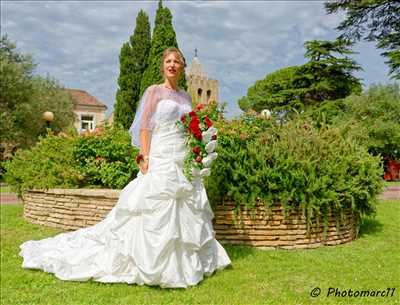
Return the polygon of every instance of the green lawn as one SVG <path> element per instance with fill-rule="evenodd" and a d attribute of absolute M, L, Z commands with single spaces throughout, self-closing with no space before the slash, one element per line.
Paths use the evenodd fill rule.
<path fill-rule="evenodd" d="M 27 223 L 21 216 L 22 205 L 1 206 L 1 304 L 8 305 L 29 304 L 48 305 L 69 304 L 73 305 L 150 304 L 276 304 L 282 305 L 297 304 L 400 304 L 400 284 L 399 256 L 400 243 L 399 229 L 400 201 L 385 201 L 380 203 L 376 219 L 368 218 L 362 226 L 360 237 L 355 241 L 344 245 L 306 250 L 287 250 L 263 251 L 248 247 L 225 246 L 232 261 L 232 266 L 207 278 L 197 286 L 186 289 L 164 289 L 153 287 L 123 284 L 105 284 L 93 282 L 68 282 L 59 280 L 51 274 L 36 270 L 28 270 L 20 267 L 22 261 L 18 254 L 20 245 L 23 241 L 51 236 L 61 231 Z M 366 297 L 360 298 L 336 297 L 325 297 L 329 287 L 357 290 L 397 288 L 393 297 Z M 315 287 L 320 287 L 322 291 L 321 296 L 312 299 L 309 292 Z"/>
<path fill-rule="evenodd" d="M 10 193 L 11 191 L 11 190 L 10 186 L 1 186 L 0 188 L 0 192 L 3 193 Z"/>
<path fill-rule="evenodd" d="M 400 186 L 400 181 L 385 181 L 384 184 L 386 186 Z"/>

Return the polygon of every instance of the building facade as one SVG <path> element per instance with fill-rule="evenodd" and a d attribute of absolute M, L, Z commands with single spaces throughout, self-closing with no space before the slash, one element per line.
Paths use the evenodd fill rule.
<path fill-rule="evenodd" d="M 79 133 L 86 131 L 93 131 L 96 127 L 100 125 L 106 121 L 106 114 L 107 106 L 98 100 L 87 92 L 83 90 L 75 89 L 66 89 L 70 94 L 75 103 L 74 111 L 75 115 L 75 120 L 74 125 Z"/>

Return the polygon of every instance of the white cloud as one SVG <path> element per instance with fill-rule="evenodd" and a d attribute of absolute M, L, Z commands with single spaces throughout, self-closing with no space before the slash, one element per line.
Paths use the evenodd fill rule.
<path fill-rule="evenodd" d="M 168 1 L 163 4 L 170 8 L 179 45 L 189 62 L 193 59 L 194 48 L 198 48 L 200 60 L 210 78 L 219 79 L 221 100 L 228 102 L 229 115 L 239 114 L 237 100 L 247 92 L 247 88 L 259 79 L 264 78 L 266 74 L 289 65 L 297 65 L 305 63 L 303 43 L 307 40 L 318 39 L 333 39 L 338 35 L 334 29 L 342 19 L 344 15 L 326 15 L 322 2 L 308 1 L 275 2 L 263 1 Z M 55 1 L 30 1 L 26 2 L 2 2 L 1 19 L 2 33 L 8 34 L 11 40 L 16 41 L 18 49 L 24 53 L 31 53 L 38 64 L 38 73 L 43 74 L 49 73 L 67 87 L 84 89 L 108 105 L 110 115 L 115 98 L 119 65 L 118 59 L 120 48 L 133 32 L 138 11 L 142 9 L 149 15 L 152 28 L 158 1 L 143 1 L 133 2 L 123 1 L 89 2 Z M 372 81 L 387 81 L 387 70 L 379 53 L 371 44 L 360 44 L 356 47 L 360 53 L 356 58 L 366 71 L 358 74 L 365 79 L 366 85 Z"/>

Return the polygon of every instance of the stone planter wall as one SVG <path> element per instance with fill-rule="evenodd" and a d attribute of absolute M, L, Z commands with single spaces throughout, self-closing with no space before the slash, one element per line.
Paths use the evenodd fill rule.
<path fill-rule="evenodd" d="M 235 205 L 229 202 L 218 206 L 214 211 L 213 227 L 216 233 L 216 237 L 222 244 L 249 245 L 264 249 L 272 249 L 281 248 L 285 249 L 306 248 L 313 248 L 325 245 L 334 245 L 349 242 L 355 239 L 357 234 L 357 225 L 355 217 L 350 210 L 346 212 L 346 217 L 341 223 L 338 232 L 333 215 L 329 215 L 329 226 L 327 238 L 323 238 L 322 221 L 320 228 L 313 226 L 311 231 L 307 235 L 305 218 L 299 213 L 292 212 L 288 217 L 284 217 L 282 207 L 278 204 L 273 206 L 269 213 L 263 204 L 258 204 L 253 218 L 243 205 L 241 211 L 236 217 L 233 210 Z M 47 226 L 59 228 L 66 230 L 74 230 L 93 225 L 100 221 L 106 216 L 116 203 L 119 197 L 119 190 L 101 189 L 50 189 L 46 190 L 30 190 L 23 195 L 24 209 L 24 217 L 30 222 Z"/>
<path fill-rule="evenodd" d="M 262 203 L 257 204 L 253 218 L 248 210 L 242 205 L 240 213 L 235 216 L 234 211 L 235 204 L 229 202 L 216 208 L 214 212 L 214 229 L 216 232 L 216 238 L 223 244 L 250 245 L 265 249 L 273 249 L 280 248 L 284 249 L 307 248 L 315 248 L 324 245 L 335 245 L 349 242 L 355 239 L 357 235 L 358 227 L 356 218 L 350 209 L 346 211 L 344 220 L 340 222 L 338 231 L 334 215 L 330 213 L 328 217 L 328 226 L 326 239 L 323 238 L 323 221 L 320 219 L 320 228 L 314 223 L 311 227 L 309 234 L 307 234 L 306 225 L 306 220 L 300 211 L 291 213 L 285 217 L 281 204 L 275 204 L 268 212 Z"/>
<path fill-rule="evenodd" d="M 87 227 L 95 224 L 102 220 L 106 216 L 116 203 L 119 197 L 120 190 L 102 189 L 51 189 L 47 190 L 29 190 L 23 195 L 24 209 L 24 218 L 33 223 L 39 224 L 51 227 L 60 228 L 66 230 L 75 230 L 83 227 Z"/>

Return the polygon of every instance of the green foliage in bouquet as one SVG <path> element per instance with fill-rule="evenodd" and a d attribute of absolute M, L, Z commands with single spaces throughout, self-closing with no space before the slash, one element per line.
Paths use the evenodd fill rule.
<path fill-rule="evenodd" d="M 72 153 L 76 137 L 72 135 L 58 136 L 50 133 L 45 137 L 40 137 L 38 143 L 31 149 L 19 149 L 12 159 L 3 162 L 5 172 L 3 175 L 4 180 L 9 184 L 14 191 L 21 195 L 24 190 L 35 188 L 41 189 L 56 188 L 76 188 L 80 183 L 81 174 L 74 166 L 75 161 Z"/>
<path fill-rule="evenodd" d="M 214 163 L 211 169 L 211 176 L 204 179 L 210 200 L 213 205 L 224 200 L 233 200 L 237 205 L 236 213 L 240 208 L 240 204 L 245 204 L 251 211 L 257 201 L 264 202 L 268 208 L 275 202 L 281 202 L 286 212 L 294 209 L 301 208 L 309 223 L 314 216 L 321 216 L 326 223 L 329 209 L 341 214 L 344 208 L 351 208 L 357 216 L 374 214 L 376 198 L 383 186 L 381 177 L 383 173 L 380 158 L 370 155 L 366 149 L 350 139 L 343 137 L 339 128 L 327 127 L 316 129 L 311 121 L 298 118 L 281 125 L 275 123 L 276 119 L 270 120 L 264 119 L 260 116 L 246 115 L 239 119 L 231 121 L 220 121 L 216 123 L 219 133 L 218 159 Z"/>
<path fill-rule="evenodd" d="M 76 162 L 76 169 L 84 176 L 84 184 L 98 187 L 123 188 L 131 180 L 136 177 L 138 170 L 135 160 L 135 158 L 138 153 L 138 149 L 130 145 L 130 138 L 126 130 L 114 128 L 105 127 L 103 131 L 98 134 L 94 133 L 90 133 L 84 136 L 78 138 L 73 150 L 73 156 Z"/>

